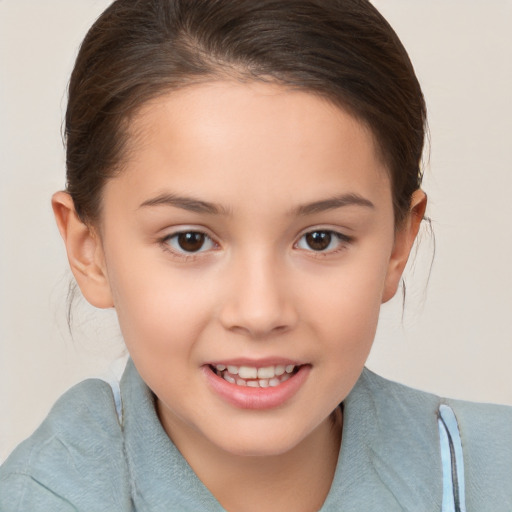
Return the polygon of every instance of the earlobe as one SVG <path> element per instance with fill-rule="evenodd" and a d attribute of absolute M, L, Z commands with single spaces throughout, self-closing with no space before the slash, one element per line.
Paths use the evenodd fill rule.
<path fill-rule="evenodd" d="M 73 201 L 70 195 L 66 192 L 61 191 L 54 194 L 52 198 L 52 206 L 59 231 L 65 243 L 69 264 L 73 274 L 86 300 L 94 306 L 101 308 L 108 308 L 113 307 L 113 302 L 107 274 L 102 244 L 99 235 L 92 227 L 82 222 L 76 213 Z"/>
<path fill-rule="evenodd" d="M 395 241 L 388 268 L 382 299 L 382 303 L 389 301 L 396 293 L 402 275 L 408 260 L 410 252 L 415 240 L 425 213 L 427 202 L 427 196 L 420 188 L 412 194 L 410 211 L 402 226 L 397 231 L 395 237 Z"/>

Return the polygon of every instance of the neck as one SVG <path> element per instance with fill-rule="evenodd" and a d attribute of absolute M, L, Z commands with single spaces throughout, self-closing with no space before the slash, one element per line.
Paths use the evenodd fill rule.
<path fill-rule="evenodd" d="M 324 502 L 330 489 L 337 463 L 341 440 L 342 416 L 339 407 L 335 412 L 314 430 L 311 434 L 292 449 L 282 454 L 269 456 L 250 456 L 236 455 L 220 449 L 199 436 L 191 442 L 190 438 L 185 442 L 180 442 L 180 436 L 164 425 L 167 432 L 198 477 L 225 509 L 230 512 L 276 511 L 291 510 L 308 512 L 319 510 Z"/>

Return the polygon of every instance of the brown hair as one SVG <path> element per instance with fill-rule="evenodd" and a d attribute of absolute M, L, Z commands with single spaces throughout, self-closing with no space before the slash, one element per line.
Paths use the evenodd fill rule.
<path fill-rule="evenodd" d="M 67 146 L 67 188 L 73 199 L 77 213 L 84 222 L 96 222 L 101 210 L 101 190 L 106 181 L 120 171 L 127 151 L 129 121 L 147 101 L 167 92 L 199 82 L 227 78 L 242 80 L 268 81 L 319 94 L 345 109 L 370 127 L 390 174 L 396 223 L 400 222 L 409 211 L 411 195 L 421 184 L 422 174 L 420 164 L 424 141 L 426 112 L 423 95 L 407 53 L 390 25 L 367 0 L 117 0 L 107 8 L 89 31 L 80 49 L 70 81 L 65 133 Z"/>

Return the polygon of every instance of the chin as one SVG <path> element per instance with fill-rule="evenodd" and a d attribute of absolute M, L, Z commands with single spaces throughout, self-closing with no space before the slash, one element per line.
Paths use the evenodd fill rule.
<path fill-rule="evenodd" d="M 259 443 L 243 444 L 226 447 L 226 451 L 235 456 L 246 457 L 273 457 L 282 455 L 292 450 L 297 445 L 291 444 L 288 441 L 286 445 L 280 444 L 276 445 L 274 444 L 270 445 L 265 438 L 261 438 Z"/>
<path fill-rule="evenodd" d="M 229 435 L 221 441 L 215 444 L 224 451 L 232 455 L 248 457 L 268 457 L 279 456 L 291 451 L 303 441 L 305 437 L 293 432 L 287 428 L 282 428 L 281 432 L 271 431 L 270 428 L 264 430 L 246 432 L 247 435 L 241 435 L 240 429 L 234 435 Z"/>

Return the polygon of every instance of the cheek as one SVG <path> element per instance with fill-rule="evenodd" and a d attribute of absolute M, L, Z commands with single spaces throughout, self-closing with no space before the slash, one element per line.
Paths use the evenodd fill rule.
<path fill-rule="evenodd" d="M 335 386 L 339 386 L 340 381 L 344 390 L 355 382 L 366 360 L 372 345 L 377 327 L 387 266 L 385 259 L 373 261 L 371 266 L 362 256 L 355 262 L 314 282 L 306 283 L 304 289 L 308 290 L 308 294 L 303 296 L 307 299 L 302 316 L 309 318 L 316 331 L 317 337 L 325 343 L 322 353 L 322 361 L 332 369 L 329 373 Z"/>
<path fill-rule="evenodd" d="M 145 353 L 155 359 L 168 354 L 188 349 L 207 320 L 208 312 L 211 308 L 211 297 L 201 289 L 201 281 L 188 279 L 183 275 L 153 261 L 147 265 L 119 265 L 109 276 L 115 307 L 125 342 L 132 357 Z"/>
<path fill-rule="evenodd" d="M 328 309 L 324 309 L 323 338 L 325 343 L 319 363 L 326 387 L 333 391 L 325 398 L 330 400 L 327 407 L 333 407 L 342 402 L 350 392 L 359 377 L 369 355 L 375 336 L 381 303 L 374 297 L 368 297 L 369 300 L 364 300 L 365 296 L 361 293 L 361 297 L 345 296 L 332 301 Z"/>
<path fill-rule="evenodd" d="M 316 315 L 321 319 L 326 328 L 338 328 L 341 334 L 350 331 L 354 334 L 358 332 L 365 333 L 368 328 L 370 333 L 378 319 L 387 270 L 387 261 L 383 258 L 377 261 L 366 261 L 363 256 L 357 255 L 350 262 L 324 274 L 314 276 L 302 284 L 301 288 L 308 291 L 302 294 L 306 301 L 307 309 Z"/>
<path fill-rule="evenodd" d="M 327 340 L 329 346 L 325 353 L 326 359 L 330 358 L 336 364 L 343 367 L 345 371 L 349 371 L 354 364 L 356 369 L 364 364 L 373 343 L 377 327 L 380 309 L 380 302 L 375 296 L 366 298 L 362 295 L 358 297 L 351 295 L 332 300 L 323 310 L 323 320 L 322 327 L 324 331 L 323 338 Z"/>

